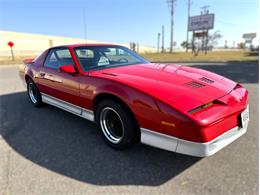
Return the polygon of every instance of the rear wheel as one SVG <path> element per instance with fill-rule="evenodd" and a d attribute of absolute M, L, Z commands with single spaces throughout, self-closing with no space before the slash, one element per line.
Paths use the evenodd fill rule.
<path fill-rule="evenodd" d="M 96 115 L 96 120 L 101 130 L 101 133 L 103 137 L 107 144 L 114 148 L 119 149 L 124 149 L 130 146 L 135 142 L 137 134 L 137 126 L 135 120 L 127 110 L 117 102 L 113 100 L 104 100 L 97 106 Z"/>
<path fill-rule="evenodd" d="M 39 107 L 42 103 L 41 95 L 38 89 L 34 83 L 30 78 L 27 82 L 27 93 L 31 103 L 36 107 Z"/>

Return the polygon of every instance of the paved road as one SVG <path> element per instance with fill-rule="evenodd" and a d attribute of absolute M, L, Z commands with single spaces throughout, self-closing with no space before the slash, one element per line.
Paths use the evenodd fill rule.
<path fill-rule="evenodd" d="M 103 194 L 182 194 L 258 194 L 258 69 L 258 63 L 247 63 L 195 64 L 194 66 L 210 70 L 221 74 L 240 82 L 250 91 L 250 109 L 251 119 L 247 134 L 218 153 L 210 157 L 202 159 L 169 152 L 139 144 L 127 151 L 116 151 L 106 146 L 99 135 L 97 127 L 92 123 L 66 112 L 47 105 L 39 109 L 32 107 L 27 98 L 24 87 L 18 79 L 16 66 L 0 68 L 0 96 L 1 100 L 0 115 L 0 191 L 0 195 L 30 194 Z"/>

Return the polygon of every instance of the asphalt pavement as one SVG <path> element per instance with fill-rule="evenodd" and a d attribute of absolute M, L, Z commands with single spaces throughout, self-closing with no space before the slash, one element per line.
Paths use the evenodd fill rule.
<path fill-rule="evenodd" d="M 0 66 L 0 191 L 0 195 L 28 195 L 32 194 L 43 195 L 58 194 L 62 195 L 71 194 L 198 194 L 258 194 L 258 135 L 259 129 L 258 112 L 258 62 L 230 62 L 228 63 L 196 63 L 190 65 L 212 71 L 232 79 L 240 83 L 249 90 L 250 114 L 250 121 L 247 133 L 243 136 L 214 155 L 206 158 L 198 158 L 174 153 L 139 144 L 127 150 L 121 151 L 116 151 L 107 146 L 103 141 L 95 124 L 69 113 L 54 107 L 46 105 L 41 108 L 34 108 L 30 103 L 26 94 L 25 89 L 18 77 L 18 66 Z"/>

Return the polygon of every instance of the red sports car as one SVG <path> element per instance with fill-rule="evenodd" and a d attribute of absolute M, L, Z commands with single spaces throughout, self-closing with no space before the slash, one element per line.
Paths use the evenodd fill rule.
<path fill-rule="evenodd" d="M 244 134 L 247 129 L 249 118 L 248 91 L 239 84 L 224 77 L 207 71 L 195 68 L 171 64 L 157 64 L 151 63 L 129 49 L 118 45 L 102 44 L 81 44 L 55 47 L 48 49 L 35 59 L 26 59 L 19 72 L 22 80 L 26 83 L 28 95 L 32 104 L 37 107 L 44 103 L 50 104 L 97 123 L 104 139 L 112 148 L 123 149 L 139 141 L 145 144 L 179 153 L 201 157 L 212 155 Z"/>

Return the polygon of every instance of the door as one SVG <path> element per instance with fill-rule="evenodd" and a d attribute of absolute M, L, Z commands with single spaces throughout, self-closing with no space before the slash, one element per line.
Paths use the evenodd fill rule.
<path fill-rule="evenodd" d="M 40 71 L 39 87 L 43 97 L 43 101 L 47 101 L 47 102 L 56 106 L 64 108 L 65 105 L 68 109 L 73 108 L 75 104 L 76 106 L 80 106 L 79 87 L 79 73 L 68 74 L 70 73 L 61 72 L 59 69 L 60 66 L 65 65 L 74 65 L 74 63 L 71 55 L 69 49 L 65 48 L 56 48 L 50 50 L 45 61 L 43 66 Z M 72 110 L 79 115 L 80 109 Z"/>

